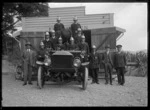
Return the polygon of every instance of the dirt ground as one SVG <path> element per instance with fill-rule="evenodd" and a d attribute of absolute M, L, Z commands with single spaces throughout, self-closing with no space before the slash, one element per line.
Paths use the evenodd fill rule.
<path fill-rule="evenodd" d="M 51 81 L 47 82 L 43 89 L 38 89 L 36 81 L 33 81 L 33 85 L 30 85 L 22 86 L 23 82 L 19 80 L 15 80 L 14 73 L 15 69 L 10 65 L 6 62 L 3 62 L 2 67 L 2 98 L 3 98 L 2 102 L 2 106 L 55 106 L 106 106 L 147 106 L 148 102 L 148 96 L 147 77 L 142 77 L 126 76 L 125 78 L 126 82 L 124 86 L 122 86 L 118 85 L 116 81 L 113 81 L 113 85 L 105 85 L 105 80 L 103 79 L 99 79 L 100 83 L 99 85 L 97 84 L 91 84 L 91 80 L 89 80 L 87 89 L 85 91 L 81 89 L 81 85 L 78 84 L 78 82 L 72 82 L 65 84 L 61 84 L 50 82 Z"/>

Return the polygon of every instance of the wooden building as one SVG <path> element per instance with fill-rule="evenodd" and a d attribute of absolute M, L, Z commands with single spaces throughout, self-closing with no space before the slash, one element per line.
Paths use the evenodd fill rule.
<path fill-rule="evenodd" d="M 73 22 L 73 17 L 76 16 L 78 17 L 78 22 L 81 24 L 83 31 L 84 29 L 83 33 L 85 34 L 86 40 L 89 44 L 90 46 L 95 45 L 97 46 L 97 50 L 103 50 L 105 46 L 105 45 L 110 44 L 111 48 L 114 49 L 115 49 L 116 43 L 116 39 L 120 36 L 125 32 L 125 29 L 122 29 L 118 27 L 114 26 L 114 15 L 113 13 L 97 14 L 85 14 L 85 6 L 81 6 L 79 7 L 75 7 L 55 8 L 49 8 L 49 16 L 47 17 L 26 17 L 22 18 L 22 22 L 23 26 L 22 25 L 21 40 L 21 50 L 24 50 L 26 41 L 28 40 L 29 41 L 32 43 L 34 49 L 38 50 L 40 42 L 44 37 L 47 30 L 48 32 L 50 28 L 53 28 L 55 23 L 56 23 L 56 19 L 58 16 L 61 17 L 61 22 L 64 24 L 65 28 L 69 28 Z"/>

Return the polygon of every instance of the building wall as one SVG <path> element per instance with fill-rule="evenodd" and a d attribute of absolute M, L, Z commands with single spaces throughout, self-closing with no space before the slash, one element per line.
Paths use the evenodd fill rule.
<path fill-rule="evenodd" d="M 61 17 L 62 21 L 62 22 L 65 26 L 65 28 L 66 28 L 70 27 L 73 22 L 73 17 L 76 16 L 78 17 L 78 21 L 81 25 L 83 29 L 87 30 L 88 29 L 92 29 L 108 27 L 112 27 L 114 26 L 113 19 L 113 13 L 105 14 L 90 14 L 86 15 L 85 12 L 85 7 L 83 6 L 81 7 L 76 7 L 58 8 L 50 8 L 49 11 L 49 16 L 47 17 L 26 17 L 22 18 L 23 26 L 23 32 L 32 32 L 49 31 L 49 28 L 53 28 L 55 23 L 56 23 L 56 19 L 59 15 Z"/>

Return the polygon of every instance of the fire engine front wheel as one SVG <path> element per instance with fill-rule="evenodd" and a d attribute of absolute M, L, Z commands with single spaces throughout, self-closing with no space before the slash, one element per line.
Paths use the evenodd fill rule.
<path fill-rule="evenodd" d="M 37 79 L 39 88 L 42 89 L 44 85 L 44 74 L 43 67 L 41 66 L 39 66 L 38 71 L 38 78 Z"/>
<path fill-rule="evenodd" d="M 83 74 L 83 78 L 82 85 L 83 90 L 86 90 L 88 82 L 88 76 L 89 72 L 87 67 L 86 66 Z"/>

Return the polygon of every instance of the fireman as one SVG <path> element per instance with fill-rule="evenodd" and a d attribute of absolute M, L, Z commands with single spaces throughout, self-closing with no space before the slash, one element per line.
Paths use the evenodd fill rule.
<path fill-rule="evenodd" d="M 80 44 L 81 42 L 82 31 L 81 28 L 78 28 L 77 33 L 78 34 L 74 36 L 75 42 L 76 44 Z"/>
<path fill-rule="evenodd" d="M 45 55 L 46 50 L 45 49 L 44 44 L 41 40 L 39 51 L 37 53 L 39 54 L 36 54 L 42 57 L 46 56 Z"/>
<path fill-rule="evenodd" d="M 68 48 L 70 50 L 78 50 L 78 46 L 79 45 L 75 44 L 74 39 L 72 36 L 70 39 L 70 44 Z"/>
<path fill-rule="evenodd" d="M 61 37 L 59 37 L 58 42 L 58 44 L 56 46 L 56 50 L 65 50 L 65 45 L 61 42 L 63 42 Z"/>
<path fill-rule="evenodd" d="M 56 37 L 55 32 L 54 30 L 51 30 L 51 38 L 50 39 L 53 44 L 54 48 L 55 50 L 56 48 L 56 46 L 58 41 L 58 37 Z"/>
<path fill-rule="evenodd" d="M 85 36 L 83 34 L 81 37 L 81 43 L 77 46 L 79 46 L 79 50 L 83 51 L 82 52 L 82 56 L 85 58 L 86 62 L 88 60 L 89 52 L 89 46 L 87 42 L 85 42 Z"/>
<path fill-rule="evenodd" d="M 73 37 L 77 34 L 77 29 L 82 27 L 81 26 L 78 22 L 77 23 L 78 19 L 76 15 L 73 19 L 74 23 L 71 24 L 71 29 Z"/>
<path fill-rule="evenodd" d="M 98 76 L 98 72 L 100 65 L 100 57 L 98 53 L 96 51 L 96 46 L 94 45 L 93 44 L 92 49 L 93 49 L 91 54 L 90 55 L 89 59 L 90 61 L 90 65 L 89 66 L 91 70 L 92 74 L 92 84 L 95 83 L 99 84 Z"/>
<path fill-rule="evenodd" d="M 54 47 L 53 43 L 50 39 L 49 34 L 49 32 L 46 32 L 45 35 L 45 39 L 41 42 L 43 42 L 46 50 L 50 50 L 55 48 Z"/>
<path fill-rule="evenodd" d="M 58 36 L 59 38 L 61 35 L 61 31 L 66 28 L 64 26 L 61 22 L 61 18 L 59 17 L 57 18 L 57 22 L 54 26 L 54 29 Z"/>

